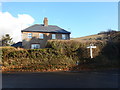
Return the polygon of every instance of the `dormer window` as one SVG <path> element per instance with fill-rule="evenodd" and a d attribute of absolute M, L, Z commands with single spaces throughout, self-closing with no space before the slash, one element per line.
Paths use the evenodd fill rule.
<path fill-rule="evenodd" d="M 39 34 L 39 38 L 42 39 L 44 38 L 44 34 L 40 33 Z"/>
<path fill-rule="evenodd" d="M 52 34 L 52 39 L 56 39 L 56 35 L 54 34 Z"/>
<path fill-rule="evenodd" d="M 32 33 L 28 33 L 28 38 L 32 38 Z"/>
<path fill-rule="evenodd" d="M 66 40 L 64 39 L 66 39 L 66 35 L 64 34 L 62 34 L 62 39 Z"/>

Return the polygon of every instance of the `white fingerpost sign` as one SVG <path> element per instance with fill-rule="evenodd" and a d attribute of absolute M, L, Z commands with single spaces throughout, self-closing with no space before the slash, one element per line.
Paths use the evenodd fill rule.
<path fill-rule="evenodd" d="M 90 55 L 92 59 L 93 57 L 92 52 L 92 48 L 96 48 L 97 47 L 92 44 L 89 44 L 91 45 L 86 48 L 90 48 Z"/>

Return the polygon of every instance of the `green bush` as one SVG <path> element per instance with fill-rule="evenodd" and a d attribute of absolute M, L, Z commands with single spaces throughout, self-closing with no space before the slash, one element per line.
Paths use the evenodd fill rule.
<path fill-rule="evenodd" d="M 1 53 L 2 57 L 2 65 L 6 67 L 15 66 L 21 66 L 21 68 L 26 70 L 27 69 L 31 69 L 35 70 L 40 69 L 44 69 L 48 70 L 49 69 L 53 69 L 58 68 L 56 69 L 65 68 L 71 68 L 74 66 L 76 66 L 76 62 L 79 62 L 80 65 L 85 64 L 87 65 L 92 64 L 94 63 L 96 66 L 103 65 L 113 65 L 111 64 L 117 65 L 119 56 L 119 52 L 116 48 L 120 47 L 119 46 L 119 44 L 115 44 L 117 45 L 113 44 L 115 43 L 109 44 L 105 42 L 98 41 L 92 43 L 98 47 L 94 49 L 93 50 L 93 59 L 90 59 L 90 52 L 88 48 L 85 47 L 89 46 L 90 42 L 82 43 L 77 41 L 67 40 L 52 40 L 47 42 L 46 48 L 42 49 L 21 49 L 19 50 L 15 48 L 3 48 L 2 51 L 4 53 Z M 117 55 L 113 57 L 111 56 L 113 55 L 112 53 L 114 52 L 114 55 L 117 51 Z"/>

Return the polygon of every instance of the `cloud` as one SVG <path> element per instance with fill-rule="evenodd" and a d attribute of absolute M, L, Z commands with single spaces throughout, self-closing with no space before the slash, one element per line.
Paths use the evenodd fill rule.
<path fill-rule="evenodd" d="M 10 35 L 13 39 L 14 43 L 15 42 L 21 41 L 21 30 L 28 27 L 29 25 L 33 24 L 34 20 L 34 18 L 27 14 L 18 14 L 18 16 L 16 17 L 12 16 L 9 12 L 3 12 L 5 13 L 1 12 L 0 13 L 0 37 L 3 35 L 7 34 L 11 34 Z"/>

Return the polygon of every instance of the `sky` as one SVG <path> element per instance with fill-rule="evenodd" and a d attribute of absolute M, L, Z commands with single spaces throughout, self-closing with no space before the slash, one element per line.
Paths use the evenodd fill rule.
<path fill-rule="evenodd" d="M 0 4 L 1 8 L 0 15 L 0 30 L 2 30 L 2 32 L 0 32 L 0 36 L 1 35 L 8 33 L 12 36 L 14 41 L 17 42 L 17 41 L 21 41 L 21 29 L 27 28 L 29 26 L 35 24 L 43 24 L 43 20 L 45 16 L 46 18 L 47 16 L 49 25 L 56 25 L 66 30 L 71 32 L 71 37 L 73 38 L 82 37 L 84 36 L 96 34 L 102 31 L 106 31 L 109 29 L 118 30 L 118 2 L 2 2 L 4 3 Z"/>

